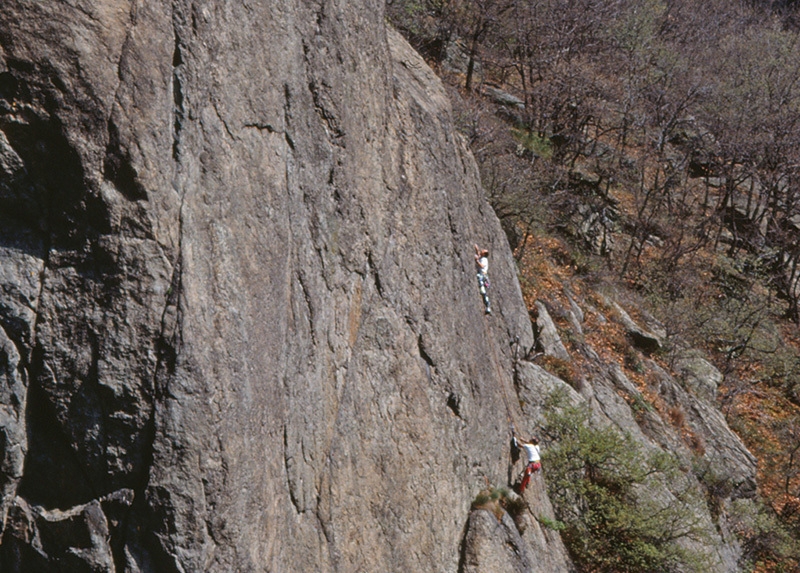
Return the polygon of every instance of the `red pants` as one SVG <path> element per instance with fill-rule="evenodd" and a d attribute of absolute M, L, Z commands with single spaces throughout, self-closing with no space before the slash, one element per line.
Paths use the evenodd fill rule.
<path fill-rule="evenodd" d="M 522 494 L 528 485 L 530 481 L 532 474 L 540 470 L 541 464 L 539 461 L 529 462 L 525 469 L 523 478 L 520 484 L 520 494 Z"/>

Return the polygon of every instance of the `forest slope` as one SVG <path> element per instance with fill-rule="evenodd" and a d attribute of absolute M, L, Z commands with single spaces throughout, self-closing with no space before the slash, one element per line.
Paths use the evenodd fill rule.
<path fill-rule="evenodd" d="M 759 493 L 765 504 L 740 530 L 745 547 L 742 567 L 792 568 L 800 557 L 800 461 L 797 448 L 800 423 L 800 348 L 797 332 L 800 285 L 800 208 L 796 165 L 800 164 L 800 60 L 797 5 L 791 2 L 729 2 L 593 0 L 520 2 L 501 0 L 455 2 L 390 3 L 390 17 L 450 85 L 458 122 L 476 156 L 490 200 L 517 252 L 528 309 L 549 308 L 571 351 L 588 342 L 603 357 L 621 365 L 662 418 L 681 427 L 685 415 L 657 397 L 648 360 L 683 380 L 686 352 L 704 357 L 716 365 L 715 382 L 698 387 L 694 374 L 683 382 L 715 401 L 740 436 L 758 456 Z M 568 312 L 577 295 L 603 311 L 586 315 L 593 320 L 615 312 L 620 300 L 632 315 L 659 318 L 661 337 L 649 337 L 649 348 L 631 351 L 630 342 L 644 332 L 600 323 L 584 334 Z M 579 378 L 586 364 L 563 365 L 550 359 L 546 367 L 566 379 Z M 703 444 L 685 435 L 699 453 Z"/>

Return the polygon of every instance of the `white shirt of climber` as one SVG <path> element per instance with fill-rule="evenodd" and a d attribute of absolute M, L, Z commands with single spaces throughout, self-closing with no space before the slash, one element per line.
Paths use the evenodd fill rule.
<path fill-rule="evenodd" d="M 485 275 L 488 273 L 488 258 L 486 257 L 480 257 L 478 260 L 479 272 L 480 272 Z"/>
<path fill-rule="evenodd" d="M 535 444 L 517 440 L 516 436 L 514 436 L 514 442 L 517 447 L 523 449 L 525 452 L 528 464 L 540 461 L 540 453 L 539 446 Z"/>
<path fill-rule="evenodd" d="M 529 443 L 522 442 L 520 445 L 525 452 L 527 459 L 527 463 L 537 462 L 540 461 L 540 453 L 539 446 Z"/>

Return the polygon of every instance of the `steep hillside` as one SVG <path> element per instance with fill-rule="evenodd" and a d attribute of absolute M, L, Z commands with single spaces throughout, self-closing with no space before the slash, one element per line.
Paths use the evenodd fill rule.
<path fill-rule="evenodd" d="M 641 447 L 683 453 L 671 432 L 644 434 L 621 395 L 633 392 L 610 364 L 576 392 L 528 361 L 537 344 L 518 281 L 516 265 L 498 220 L 484 198 L 475 162 L 455 129 L 444 87 L 417 54 L 384 23 L 383 2 L 235 4 L 122 0 L 34 3 L 10 0 L 0 7 L 0 328 L 2 525 L 2 571 L 569 571 L 574 567 L 565 552 L 545 486 L 547 471 L 536 477 L 516 522 L 498 505 L 491 511 L 473 501 L 483 488 L 510 485 L 520 467 L 511 465 L 509 423 L 526 435 L 540 430 L 543 400 L 554 387 L 596 409 L 599 428 L 612 422 L 632 434 Z M 749 455 L 714 412 L 687 396 L 708 431 L 707 451 L 718 472 L 741 472 L 720 503 L 748 495 L 753 472 Z M 691 507 L 705 536 L 689 543 L 708 550 L 709 570 L 733 571 L 739 546 L 704 502 Z M 493 315 L 484 316 L 474 271 L 473 243 L 490 248 Z M 656 484 L 649 498 L 670 493 Z M 700 487 L 690 471 L 686 487 Z"/>
<path fill-rule="evenodd" d="M 668 0 L 637 1 L 445 2 L 399 0 L 388 5 L 391 20 L 420 49 L 449 86 L 457 122 L 475 154 L 491 204 L 499 216 L 520 261 L 524 296 L 533 315 L 543 306 L 553 315 L 555 326 L 542 332 L 550 342 L 556 329 L 563 338 L 539 364 L 573 383 L 595 368 L 580 347 L 587 344 L 605 361 L 619 364 L 643 395 L 636 408 L 653 410 L 679 430 L 697 458 L 704 460 L 705 442 L 684 426 L 686 413 L 657 392 L 658 367 L 718 408 L 757 458 L 757 498 L 736 529 L 743 546 L 739 567 L 744 570 L 789 571 L 800 565 L 800 465 L 797 454 L 800 423 L 800 355 L 797 330 L 800 287 L 800 205 L 796 175 L 800 156 L 797 5 L 781 2 Z M 701 384 L 685 370 L 687 353 L 716 367 Z M 649 334 L 619 314 L 615 302 L 640 321 L 650 312 L 663 323 Z M 578 327 L 568 313 L 576 302 L 592 323 Z"/>

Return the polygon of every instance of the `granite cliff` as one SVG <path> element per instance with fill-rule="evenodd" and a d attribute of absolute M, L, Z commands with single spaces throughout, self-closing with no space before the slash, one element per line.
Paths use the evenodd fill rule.
<path fill-rule="evenodd" d="M 476 165 L 454 125 L 444 88 L 422 59 L 384 21 L 382 1 L 245 3 L 136 0 L 26 2 L 9 0 L 0 7 L 0 397 L 3 571 L 570 571 L 572 567 L 559 535 L 534 518 L 553 513 L 541 478 L 529 491 L 526 528 L 470 506 L 481 487 L 509 482 L 508 420 L 530 433 L 537 428 L 539 397 L 557 382 L 531 364 L 515 367 L 514 352 L 536 344 L 505 235 L 483 196 Z M 490 247 L 493 315 L 485 317 L 474 274 L 473 242 Z M 606 381 L 573 396 L 605 406 L 607 415 L 632 430 L 638 428 Z M 753 474 L 748 455 L 725 427 L 733 455 Z M 722 539 L 733 555 L 719 561 L 718 570 L 730 570 L 736 544 Z"/>

